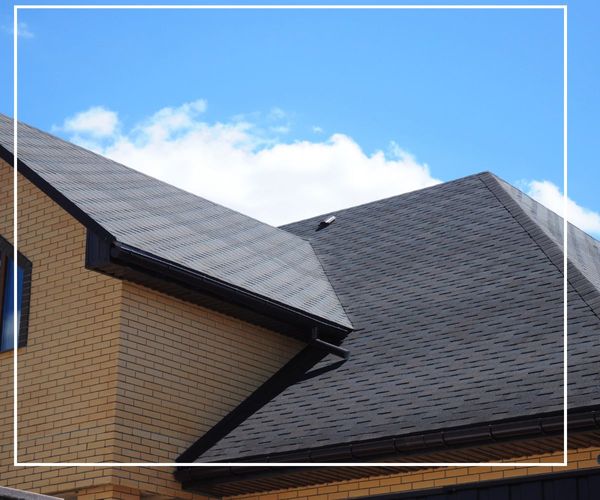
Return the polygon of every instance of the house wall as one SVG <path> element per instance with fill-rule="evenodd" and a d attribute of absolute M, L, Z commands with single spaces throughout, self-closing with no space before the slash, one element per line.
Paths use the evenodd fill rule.
<path fill-rule="evenodd" d="M 170 462 L 239 404 L 302 348 L 302 343 L 273 332 L 130 283 L 123 285 L 122 334 L 118 376 L 117 421 L 118 436 L 116 456 L 117 461 Z M 137 468 L 115 472 L 115 484 L 168 496 L 178 494 L 180 485 L 173 480 L 172 469 Z"/>
<path fill-rule="evenodd" d="M 32 263 L 32 278 L 28 345 L 18 350 L 18 408 L 19 412 L 18 455 L 19 462 L 94 461 L 108 460 L 114 452 L 117 373 L 114 369 L 117 361 L 120 321 L 121 281 L 84 269 L 85 231 L 80 224 L 21 176 L 18 183 L 19 249 Z M 38 469 L 16 468 L 12 466 L 13 428 L 13 351 L 0 353 L 0 476 L 5 486 L 53 494 L 80 481 L 84 484 L 105 480 L 110 470 Z M 13 169 L 4 163 L 0 163 L 0 234 L 13 243 Z"/>
<path fill-rule="evenodd" d="M 542 474 L 600 467 L 597 458 L 600 454 L 600 447 L 570 450 L 568 454 L 568 466 L 562 467 L 515 467 L 507 463 L 506 467 L 454 467 L 422 469 L 391 475 L 367 478 L 356 480 L 335 482 L 308 487 L 282 490 L 261 494 L 242 495 L 228 498 L 239 500 L 334 500 L 376 495 L 424 490 L 447 486 L 493 480 L 498 480 Z M 563 462 L 562 452 L 514 458 L 513 462 L 543 463 L 548 462 Z"/>
<path fill-rule="evenodd" d="M 19 174 L 18 186 L 19 248 L 33 263 L 28 345 L 18 350 L 19 462 L 174 461 L 176 457 L 301 349 L 301 343 L 273 332 L 130 283 L 84 269 L 86 228 Z M 13 351 L 0 354 L 0 485 L 69 498 L 135 498 L 144 497 L 205 498 L 182 492 L 169 467 L 137 468 L 14 467 L 12 453 L 12 392 Z M 12 168 L 0 161 L 0 234 L 12 242 L 13 227 Z"/>

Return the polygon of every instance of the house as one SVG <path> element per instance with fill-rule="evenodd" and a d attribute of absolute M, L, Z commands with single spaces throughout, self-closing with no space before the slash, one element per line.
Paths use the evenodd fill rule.
<path fill-rule="evenodd" d="M 68 499 L 175 499 L 226 498 L 263 499 L 412 498 L 600 499 L 600 242 L 569 225 L 568 280 L 568 466 L 516 467 L 510 462 L 557 463 L 563 460 L 563 254 L 561 218 L 491 173 L 481 173 L 426 189 L 336 212 L 332 223 L 329 214 L 275 228 L 164 183 L 22 123 L 18 129 L 18 463 L 180 462 L 180 467 L 13 466 L 13 371 L 12 304 L 13 196 L 13 121 L 4 115 L 0 119 L 0 247 L 3 297 L 0 363 L 0 485 Z M 507 462 L 503 467 L 454 466 L 439 468 L 426 463 Z M 369 462 L 374 466 L 310 467 L 310 463 Z M 271 463 L 275 465 L 231 467 L 218 462 Z M 390 462 L 424 463 L 416 467 L 385 466 Z M 211 468 L 186 465 L 196 462 L 217 462 Z M 276 465 L 302 462 L 304 467 Z"/>

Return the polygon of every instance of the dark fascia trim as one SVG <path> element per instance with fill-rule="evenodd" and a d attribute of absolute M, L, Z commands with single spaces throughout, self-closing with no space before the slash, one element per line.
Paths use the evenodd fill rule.
<path fill-rule="evenodd" d="M 431 489 L 388 494 L 354 497 L 354 500 L 389 500 L 416 499 L 421 498 L 430 499 L 432 495 L 441 495 L 454 493 L 467 490 L 479 489 L 492 487 L 543 481 L 548 480 L 556 480 L 589 476 L 596 476 L 600 475 L 600 468 L 589 468 L 572 471 L 560 472 L 555 472 L 514 477 L 510 478 L 481 481 L 441 487 Z"/>
<path fill-rule="evenodd" d="M 88 229 L 95 232 L 100 237 L 108 241 L 114 241 L 115 237 L 69 199 L 27 165 L 22 160 L 18 159 L 17 166 L 17 171 L 20 173 L 77 220 L 83 224 Z M 0 158 L 14 168 L 14 155 L 0 144 Z"/>
<path fill-rule="evenodd" d="M 267 298 L 214 278 L 205 274 L 185 267 L 123 243 L 115 241 L 111 245 L 107 255 L 107 249 L 96 248 L 96 255 L 100 258 L 98 262 L 87 261 L 91 267 L 100 267 L 107 264 L 106 257 L 110 263 L 133 267 L 144 270 L 154 276 L 158 275 L 169 281 L 175 281 L 195 290 L 201 290 L 224 301 L 258 312 L 263 315 L 272 317 L 284 322 L 307 328 L 307 335 L 313 327 L 318 327 L 319 331 L 322 336 L 339 344 L 352 329 L 337 324 L 276 301 Z"/>
<path fill-rule="evenodd" d="M 327 353 L 311 344 L 303 349 L 247 398 L 178 457 L 175 461 L 188 463 L 194 461 L 258 410 L 288 387 L 300 380 L 311 367 L 324 358 Z"/>
<path fill-rule="evenodd" d="M 501 421 L 493 423 L 433 431 L 397 437 L 387 437 L 369 441 L 355 442 L 334 446 L 299 450 L 287 453 L 260 455 L 244 458 L 243 462 L 274 462 L 278 463 L 305 462 L 309 468 L 312 462 L 363 462 L 400 456 L 491 444 L 496 444 L 519 439 L 529 439 L 562 434 L 563 412 L 554 412 L 549 414 Z M 255 468 L 220 466 L 215 461 L 215 467 L 181 467 L 175 473 L 176 479 L 182 483 L 184 490 L 202 486 L 203 482 L 224 483 L 234 479 L 239 479 L 246 474 L 256 474 Z M 569 412 L 568 425 L 569 432 L 579 432 L 600 429 L 600 406 L 590 408 L 576 409 Z M 259 473 L 266 476 L 286 472 L 277 467 L 271 467 Z"/>

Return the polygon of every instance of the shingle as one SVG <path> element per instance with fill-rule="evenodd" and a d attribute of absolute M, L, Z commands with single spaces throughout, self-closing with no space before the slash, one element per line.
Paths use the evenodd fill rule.
<path fill-rule="evenodd" d="M 60 192 L 113 236 L 118 241 L 267 298 L 347 328 L 351 325 L 309 242 L 293 234 L 266 224 L 165 183 L 29 126 L 19 123 L 18 136 L 18 157 L 30 168 Z M 0 145 L 12 153 L 13 141 L 13 120 L 0 114 Z"/>
<path fill-rule="evenodd" d="M 600 242 L 596 240 L 574 225 L 569 224 L 567 236 L 568 244 L 568 256 L 569 260 L 591 284 L 595 289 L 600 291 Z M 501 179 L 495 177 L 496 182 L 498 182 L 504 190 L 518 205 L 527 215 L 535 226 L 540 229 L 562 250 L 563 246 L 563 218 L 552 211 L 547 209 L 522 192 Z M 562 260 L 562 251 L 560 256 Z"/>
<path fill-rule="evenodd" d="M 335 224 L 315 232 L 320 216 L 288 225 L 284 229 L 310 240 L 355 328 L 342 345 L 351 351 L 350 359 L 338 368 L 299 382 L 285 390 L 200 457 L 201 461 L 236 460 L 271 454 L 488 422 L 563 410 L 563 282 L 560 259 L 550 258 L 547 252 L 560 247 L 526 231 L 528 221 L 560 242 L 560 223 L 551 212 L 487 173 L 337 212 Z M 599 404 L 598 365 L 600 358 L 600 319 L 576 288 L 568 287 L 569 376 L 569 408 Z M 575 229 L 570 229 L 570 257 L 590 282 L 597 283 L 594 273 L 600 264 L 597 241 Z M 490 188 L 495 183 L 530 214 L 519 222 L 513 213 Z M 318 367 L 333 363 L 338 359 L 326 358 Z"/>

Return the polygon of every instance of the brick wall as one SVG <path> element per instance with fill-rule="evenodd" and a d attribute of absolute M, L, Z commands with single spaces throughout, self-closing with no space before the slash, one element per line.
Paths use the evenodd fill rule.
<path fill-rule="evenodd" d="M 116 374 L 113 368 L 117 359 L 120 322 L 121 283 L 117 280 L 84 269 L 85 232 L 83 227 L 30 183 L 19 178 L 19 249 L 32 263 L 32 279 L 28 345 L 18 351 L 19 361 L 18 384 L 19 406 L 19 461 L 100 461 L 109 459 L 114 452 L 115 437 Z M 13 351 L 0 353 L 0 475 L 2 485 L 52 494 L 73 485 L 107 481 L 110 470 L 89 470 L 69 468 L 41 469 L 16 468 L 12 466 Z M 13 228 L 12 169 L 2 162 L 0 166 L 0 234 L 12 242 Z"/>
<path fill-rule="evenodd" d="M 120 461 L 139 461 L 162 462 L 171 461 L 228 413 L 301 349 L 301 343 L 273 332 L 147 289 L 130 283 L 125 283 L 123 288 L 122 339 L 118 376 L 117 427 L 119 438 L 115 457 Z M 137 469 L 116 472 L 117 484 L 168 496 L 179 490 L 179 484 L 174 481 L 171 469 Z"/>
<path fill-rule="evenodd" d="M 28 346 L 19 349 L 19 461 L 52 462 L 150 461 L 170 462 L 300 350 L 302 344 L 287 337 L 183 301 L 85 269 L 85 228 L 23 177 L 19 176 L 19 250 L 32 261 L 32 284 Z M 0 353 L 0 481 L 3 485 L 71 498 L 128 498 L 132 495 L 201 498 L 182 491 L 172 477 L 173 468 L 25 468 L 12 466 L 12 352 Z M 0 233 L 12 243 L 12 168 L 0 161 Z"/>

